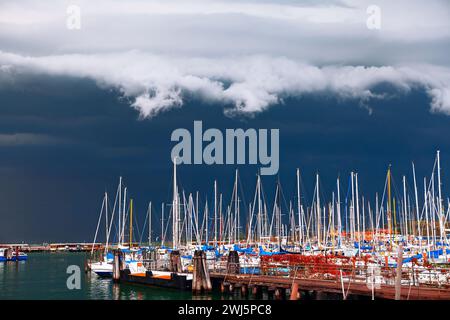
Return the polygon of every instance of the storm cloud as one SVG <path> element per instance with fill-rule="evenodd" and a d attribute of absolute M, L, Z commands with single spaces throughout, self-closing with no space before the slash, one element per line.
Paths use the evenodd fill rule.
<path fill-rule="evenodd" d="M 446 53 L 450 47 L 450 6 L 448 2 L 435 0 L 425 3 L 418 1 L 377 1 L 381 12 L 381 27 L 378 31 L 367 28 L 369 1 L 198 1 L 131 1 L 126 3 L 113 1 L 89 1 L 3 2 L 0 6 L 0 79 L 13 79 L 16 74 L 37 73 L 94 79 L 101 88 L 116 88 L 143 117 L 151 117 L 171 108 L 183 106 L 187 96 L 193 95 L 202 99 L 232 107 L 231 112 L 251 114 L 265 110 L 270 106 L 282 103 L 284 99 L 311 93 L 330 93 L 346 99 L 359 99 L 364 106 L 371 99 L 382 99 L 385 95 L 372 89 L 380 84 L 390 83 L 402 93 L 418 88 L 423 89 L 431 98 L 430 110 L 450 114 L 450 62 Z M 68 5 L 77 5 L 81 11 L 81 30 L 70 30 L 66 27 L 68 16 L 67 12 Z"/>

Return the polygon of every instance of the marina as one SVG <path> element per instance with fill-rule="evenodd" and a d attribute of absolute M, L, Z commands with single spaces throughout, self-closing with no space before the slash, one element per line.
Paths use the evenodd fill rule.
<path fill-rule="evenodd" d="M 401 318 L 416 316 L 420 301 L 450 302 L 450 54 L 450 0 L 363 1 L 359 0 L 138 0 L 0 1 L 0 303 L 3 317 L 16 317 L 24 311 L 62 318 L 112 317 L 173 317 L 188 319 L 252 318 L 287 319 L 317 314 L 328 319 L 341 315 L 360 318 L 397 316 L 383 305 L 391 305 Z"/>
<path fill-rule="evenodd" d="M 391 165 L 387 170 L 385 187 L 380 196 L 375 194 L 375 205 L 361 195 L 357 173 L 350 173 L 347 195 L 342 198 L 341 183 L 337 177 L 336 187 L 328 201 L 322 196 L 318 173 L 312 201 L 307 205 L 301 195 L 300 170 L 296 171 L 297 193 L 288 205 L 279 182 L 276 186 L 271 211 L 258 174 L 253 199 L 244 209 L 237 170 L 229 204 L 225 206 L 223 196 L 218 191 L 217 180 L 213 186 L 213 204 L 205 201 L 203 209 L 199 202 L 199 195 L 180 190 L 177 181 L 177 166 L 174 160 L 173 177 L 173 196 L 169 214 L 164 214 L 164 203 L 161 208 L 161 243 L 154 242 L 152 203 L 149 203 L 143 230 L 147 227 L 148 237 L 144 242 L 142 230 L 139 243 L 133 235 L 135 224 L 133 217 L 133 199 L 129 199 L 121 177 L 112 207 L 107 192 L 104 196 L 92 248 L 86 270 L 102 277 L 111 277 L 114 282 L 191 291 L 193 295 L 218 291 L 224 294 L 240 290 L 244 298 L 250 291 L 256 298 L 263 291 L 273 299 L 300 299 L 306 295 L 318 299 L 331 295 L 338 299 L 347 299 L 362 297 L 374 299 L 421 299 L 446 300 L 450 298 L 449 200 L 444 201 L 442 191 L 440 155 L 438 150 L 429 180 L 423 180 L 423 198 L 419 197 L 415 169 L 412 163 L 413 187 L 408 189 L 405 175 L 402 180 L 402 192 L 394 185 Z M 104 225 L 105 239 L 102 250 L 94 250 L 100 233 L 100 225 Z"/>
<path fill-rule="evenodd" d="M 347 195 L 343 198 L 339 178 L 328 202 L 320 191 L 320 179 L 317 173 L 313 199 L 308 203 L 302 195 L 300 170 L 296 171 L 297 193 L 288 204 L 280 182 L 276 185 L 274 199 L 270 202 L 264 192 L 261 177 L 257 175 L 253 201 L 245 207 L 237 169 L 230 199 L 227 205 L 214 180 L 212 205 L 206 199 L 203 207 L 199 200 L 199 193 L 193 194 L 179 188 L 176 160 L 173 167 L 172 198 L 169 212 L 165 213 L 165 204 L 161 204 L 160 241 L 156 240 L 154 210 L 150 201 L 144 223 L 140 231 L 128 190 L 121 177 L 112 204 L 108 192 L 104 194 L 93 241 L 89 243 L 56 243 L 39 245 L 19 244 L 0 244 L 0 257 L 2 277 L 13 265 L 16 271 L 35 263 L 34 259 L 68 259 L 72 255 L 77 257 L 79 267 L 84 270 L 85 278 L 116 289 L 121 286 L 176 291 L 185 299 L 227 297 L 246 299 L 302 300 L 343 299 L 450 300 L 449 199 L 446 206 L 442 193 L 440 153 L 437 152 L 430 178 L 423 181 L 423 196 L 419 197 L 415 170 L 412 164 L 413 188 L 406 189 L 406 176 L 402 180 L 402 193 L 393 183 L 392 167 L 388 167 L 382 197 L 376 194 L 374 206 L 359 193 L 358 173 L 350 173 Z"/>

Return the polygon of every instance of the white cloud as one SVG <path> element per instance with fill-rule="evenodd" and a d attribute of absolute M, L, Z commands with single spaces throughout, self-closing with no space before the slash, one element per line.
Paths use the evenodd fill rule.
<path fill-rule="evenodd" d="M 125 53 L 84 55 L 70 55 L 35 57 L 28 57 L 0 52 L 0 64 L 18 72 L 29 72 L 90 78 L 97 81 L 99 85 L 116 88 L 126 97 L 132 100 L 132 106 L 138 109 L 143 117 L 153 116 L 164 110 L 182 105 L 184 93 L 194 94 L 211 101 L 226 104 L 233 104 L 237 111 L 247 113 L 259 112 L 289 96 L 298 96 L 304 94 L 330 92 L 345 98 L 367 99 L 375 96 L 371 90 L 376 84 L 389 83 L 404 91 L 416 87 L 420 87 L 426 90 L 432 98 L 432 109 L 450 114 L 450 68 L 425 65 L 390 67 L 331 66 L 319 67 L 298 62 L 285 58 L 276 58 L 268 56 L 249 56 L 234 58 L 199 58 L 158 56 L 134 51 Z"/>
<path fill-rule="evenodd" d="M 366 28 L 366 7 L 374 3 L 368 0 L 305 0 L 299 1 L 277 0 L 171 0 L 130 0 L 125 3 L 118 0 L 100 0 L 46 1 L 25 0 L 0 2 L 0 75 L 9 74 L 12 78 L 16 72 L 36 72 L 94 79 L 102 86 L 117 88 L 144 117 L 153 116 L 169 108 L 182 106 L 185 93 L 191 93 L 208 100 L 234 106 L 240 112 L 259 112 L 289 96 L 296 96 L 308 93 L 331 92 L 345 98 L 368 99 L 375 96 L 371 89 L 379 83 L 388 82 L 403 90 L 419 87 L 425 89 L 430 96 L 432 110 L 450 114 L 450 80 L 448 75 L 450 66 L 450 3 L 446 0 L 432 0 L 425 2 L 417 0 L 376 1 L 382 12 L 382 28 L 376 32 Z M 69 31 L 66 27 L 66 7 L 73 4 L 81 6 L 82 28 L 78 31 Z"/>

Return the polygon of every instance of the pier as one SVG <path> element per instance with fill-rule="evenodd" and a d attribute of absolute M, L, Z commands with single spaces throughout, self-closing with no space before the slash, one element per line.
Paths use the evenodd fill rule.
<path fill-rule="evenodd" d="M 288 295 L 291 300 L 301 299 L 301 292 L 307 295 L 314 295 L 316 299 L 324 298 L 328 295 L 345 300 L 350 297 L 368 297 L 372 299 L 413 300 L 450 300 L 450 282 L 447 276 L 450 272 L 450 268 L 431 268 L 425 271 L 418 266 L 404 267 L 399 259 L 398 267 L 373 267 L 367 264 L 359 265 L 352 263 L 337 265 L 331 262 L 302 263 L 294 265 L 275 263 L 277 259 L 267 258 L 262 261 L 259 274 L 255 274 L 249 270 L 250 274 L 239 274 L 240 264 L 229 259 L 225 269 L 216 268 L 210 274 L 211 280 L 215 288 L 219 288 L 224 293 L 231 293 L 235 290 L 240 290 L 244 296 L 249 292 L 257 296 L 263 291 L 269 292 L 276 299 L 285 299 Z"/>
<path fill-rule="evenodd" d="M 184 290 L 192 290 L 193 296 L 200 293 L 207 294 L 213 290 L 219 291 L 223 294 L 240 294 L 242 298 L 251 295 L 255 298 L 261 298 L 263 293 L 276 300 L 288 299 L 292 300 L 307 299 L 359 299 L 418 300 L 450 300 L 450 269 L 446 267 L 440 267 L 426 268 L 415 263 L 410 267 L 405 267 L 400 260 L 397 267 L 370 265 L 369 260 L 364 264 L 357 264 L 355 259 L 340 257 L 325 257 L 294 255 L 297 261 L 303 261 L 307 258 L 314 259 L 314 262 L 309 262 L 291 263 L 282 263 L 275 256 L 263 258 L 258 267 L 241 267 L 237 251 L 231 251 L 225 260 L 207 265 L 206 257 L 204 251 L 196 250 L 194 256 L 193 271 L 184 273 L 173 264 L 167 268 L 157 268 L 142 274 L 130 274 L 130 270 L 124 268 L 117 258 L 123 254 L 115 251 L 114 268 L 114 280 L 123 282 L 173 288 Z M 179 253 L 173 250 L 170 261 L 176 261 Z M 289 253 L 283 256 L 284 261 L 289 261 Z M 159 265 L 154 261 L 153 265 Z"/>
<path fill-rule="evenodd" d="M 279 180 L 276 186 L 271 211 L 263 191 L 261 179 L 258 174 L 253 199 L 243 213 L 239 204 L 244 195 L 239 190 L 239 176 L 236 169 L 233 188 L 226 210 L 222 211 L 223 199 L 214 180 L 213 210 L 209 208 L 206 200 L 203 212 L 198 202 L 198 191 L 195 195 L 179 191 L 177 181 L 176 160 L 174 164 L 173 198 L 169 217 L 164 215 L 165 203 L 161 209 L 161 231 L 161 243 L 152 243 L 152 207 L 149 203 L 144 225 L 148 227 L 148 246 L 133 240 L 133 200 L 126 200 L 126 188 L 120 178 L 114 203 L 124 204 L 118 207 L 119 242 L 116 247 L 109 242 L 112 222 L 108 217 L 116 216 L 108 211 L 108 194 L 104 195 L 94 239 L 96 243 L 99 228 L 105 220 L 105 252 L 99 257 L 90 259 L 98 264 L 97 274 L 103 274 L 104 262 L 108 263 L 108 250 L 121 250 L 123 263 L 114 263 L 115 269 L 109 268 L 116 281 L 192 290 L 193 295 L 217 289 L 225 294 L 240 291 L 243 296 L 250 294 L 258 296 L 263 292 L 277 299 L 299 299 L 310 297 L 317 299 L 343 299 L 450 300 L 450 238 L 449 232 L 450 199 L 445 206 L 441 192 L 439 151 L 438 151 L 430 181 L 424 180 L 424 195 L 422 200 L 418 195 L 414 168 L 414 204 L 408 194 L 405 175 L 403 179 L 403 195 L 392 193 L 395 188 L 390 165 L 387 171 L 382 197 L 375 195 L 375 205 L 359 194 L 360 181 L 357 173 L 351 172 L 345 197 L 341 199 L 341 184 L 338 176 L 335 189 L 328 201 L 321 192 L 320 178 L 317 173 L 312 201 L 303 206 L 300 188 L 300 171 L 297 169 L 297 195 L 287 204 Z M 171 240 L 166 233 L 171 224 Z M 418 203 L 423 200 L 422 210 Z M 243 215 L 247 219 L 243 225 Z"/>
<path fill-rule="evenodd" d="M 16 248 L 24 252 L 49 252 L 72 251 L 82 251 L 86 252 L 91 251 L 93 247 L 95 252 L 97 250 L 101 250 L 104 248 L 104 244 L 100 243 L 89 243 L 81 242 L 79 243 L 54 243 L 46 244 L 48 243 L 40 244 L 13 243 L 0 244 L 0 248 Z"/>
<path fill-rule="evenodd" d="M 255 294 L 265 291 L 272 291 L 276 299 L 278 294 L 283 294 L 284 297 L 279 296 L 280 299 L 288 297 L 287 290 L 292 297 L 292 291 L 297 288 L 299 295 L 303 292 L 307 294 L 315 294 L 317 299 L 324 294 L 333 294 L 334 297 L 339 296 L 343 299 L 347 299 L 350 296 L 362 296 L 377 299 L 395 299 L 396 289 L 395 285 L 382 285 L 378 288 L 373 290 L 366 283 L 348 282 L 344 282 L 344 296 L 341 283 L 336 280 L 327 280 L 296 278 L 275 276 L 255 275 L 242 274 L 238 275 L 228 275 L 221 273 L 211 273 L 211 280 L 216 288 L 222 287 L 229 290 L 224 290 L 224 293 L 239 289 L 244 292 L 246 291 Z M 401 286 L 400 300 L 450 300 L 450 289 L 446 288 L 438 288 L 422 286 L 413 287 L 407 286 Z M 290 298 L 293 300 L 300 298 Z"/>

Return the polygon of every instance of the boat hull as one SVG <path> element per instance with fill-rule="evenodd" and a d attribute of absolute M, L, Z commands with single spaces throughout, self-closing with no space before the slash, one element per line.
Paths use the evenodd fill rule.
<path fill-rule="evenodd" d="M 26 256 L 17 256 L 19 257 L 14 256 L 12 257 L 7 261 L 25 261 L 29 258 Z"/>
<path fill-rule="evenodd" d="M 112 276 L 112 272 L 106 271 L 93 271 L 97 274 L 96 275 L 102 278 L 111 278 Z"/>
<path fill-rule="evenodd" d="M 113 272 L 113 268 L 112 264 L 105 262 L 96 262 L 98 263 L 93 263 L 89 266 L 92 272 L 94 272 L 97 276 L 105 278 L 112 277 Z"/>
<path fill-rule="evenodd" d="M 177 289 L 182 290 L 191 290 L 192 286 L 192 279 L 187 279 L 187 275 L 179 275 L 175 273 L 171 273 L 170 277 L 165 278 L 161 277 L 154 277 L 151 271 L 147 271 L 144 275 L 135 275 L 131 274 L 129 270 L 127 269 L 120 272 L 120 281 L 128 283 L 137 284 L 147 285 L 160 287 Z"/>

